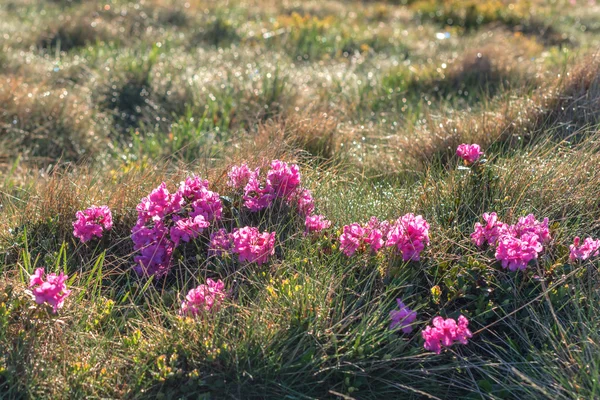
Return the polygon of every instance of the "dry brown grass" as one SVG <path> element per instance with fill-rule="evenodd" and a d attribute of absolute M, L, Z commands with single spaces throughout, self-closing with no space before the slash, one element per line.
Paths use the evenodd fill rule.
<path fill-rule="evenodd" d="M 97 156 L 107 145 L 105 129 L 101 123 L 102 117 L 96 114 L 85 93 L 71 88 L 58 88 L 29 82 L 18 76 L 9 75 L 0 77 L 0 164 L 14 157 L 15 152 L 19 152 L 22 159 L 39 164 L 51 163 L 58 159 L 66 161 L 74 161 Z"/>
<path fill-rule="evenodd" d="M 415 127 L 415 134 L 396 137 L 397 143 L 389 145 L 390 151 L 404 153 L 404 158 L 398 161 L 400 168 L 421 168 L 434 159 L 439 158 L 446 160 L 452 156 L 458 144 L 466 142 L 479 143 L 485 148 L 496 143 L 505 143 L 509 145 L 521 145 L 549 135 L 560 140 L 573 138 L 574 134 L 597 124 L 600 120 L 600 59 L 594 55 L 586 58 L 564 75 L 549 79 L 529 97 L 521 97 L 505 96 L 490 103 L 488 109 L 478 114 L 467 111 L 448 113 L 442 116 L 428 115 L 425 122 Z M 488 70 L 486 65 L 482 70 Z"/>
<path fill-rule="evenodd" d="M 300 150 L 304 151 L 310 155 L 327 160 L 331 160 L 339 152 L 341 139 L 341 135 L 338 131 L 339 120 L 325 112 L 310 112 L 296 113 L 291 114 L 284 118 L 279 118 L 265 122 L 259 126 L 256 138 L 257 143 L 267 146 L 271 143 L 279 142 Z"/>

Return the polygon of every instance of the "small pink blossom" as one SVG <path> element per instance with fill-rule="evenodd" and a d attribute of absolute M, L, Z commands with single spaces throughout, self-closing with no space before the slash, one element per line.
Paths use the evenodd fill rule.
<path fill-rule="evenodd" d="M 195 194 L 195 200 L 191 203 L 192 209 L 189 216 L 194 217 L 199 215 L 203 216 L 206 221 L 211 222 L 220 220 L 222 216 L 222 203 L 219 194 L 215 192 L 205 189 L 203 189 Z"/>
<path fill-rule="evenodd" d="M 151 221 L 159 221 L 165 217 L 180 210 L 183 204 L 183 199 L 180 193 L 170 194 L 164 182 L 150 193 L 148 197 L 143 198 L 136 208 L 138 212 L 138 217 L 145 222 Z"/>
<path fill-rule="evenodd" d="M 590 237 L 586 238 L 581 246 L 579 237 L 574 237 L 574 243 L 570 247 L 570 259 L 572 262 L 576 260 L 586 260 L 591 257 L 596 257 L 600 255 L 600 239 L 595 240 Z"/>
<path fill-rule="evenodd" d="M 427 326 L 425 330 L 422 331 L 422 336 L 425 341 L 424 348 L 429 351 L 433 351 L 437 354 L 441 353 L 442 346 L 448 347 L 452 346 L 456 341 L 462 344 L 468 344 L 468 339 L 472 337 L 472 334 L 468 327 L 469 322 L 466 317 L 461 315 L 458 319 L 458 323 L 452 318 L 445 319 L 439 316 L 433 319 L 433 326 Z"/>
<path fill-rule="evenodd" d="M 376 217 L 372 217 L 367 224 L 362 224 L 354 223 L 343 227 L 343 233 L 339 236 L 340 245 L 340 249 L 346 256 L 351 257 L 358 251 L 365 251 L 369 247 L 372 252 L 378 252 L 384 245 L 384 234 L 383 230 L 388 230 L 389 225 L 387 222 L 381 223 Z"/>
<path fill-rule="evenodd" d="M 346 256 L 350 257 L 354 255 L 364 243 L 366 234 L 366 230 L 359 223 L 354 223 L 349 225 L 345 225 L 343 228 L 343 233 L 339 236 L 340 245 L 340 249 Z"/>
<path fill-rule="evenodd" d="M 486 224 L 485 226 L 478 222 L 475 225 L 475 229 L 471 236 L 472 241 L 479 247 L 481 247 L 487 243 L 491 246 L 495 246 L 500 236 L 506 233 L 509 227 L 503 222 L 499 221 L 496 212 L 486 213 L 482 214 Z"/>
<path fill-rule="evenodd" d="M 413 328 L 411 325 L 416 319 L 417 313 L 406 306 L 401 300 L 402 299 L 397 299 L 397 305 L 398 309 L 392 310 L 390 313 L 391 324 L 390 325 L 390 329 L 401 329 L 403 333 L 408 334 L 412 332 Z"/>
<path fill-rule="evenodd" d="M 238 166 L 232 166 L 230 170 L 227 175 L 229 179 L 228 180 L 227 185 L 235 189 L 243 189 L 248 183 L 252 174 L 252 172 L 245 163 Z"/>
<path fill-rule="evenodd" d="M 461 158 L 468 164 L 472 164 L 478 160 L 483 154 L 479 145 L 477 144 L 462 144 L 458 146 L 456 152 L 457 156 Z"/>
<path fill-rule="evenodd" d="M 424 218 L 420 215 L 416 215 L 409 213 L 400 218 L 391 226 L 386 243 L 386 247 L 394 247 L 397 253 L 402 254 L 403 261 L 419 261 L 421 253 L 424 249 L 430 243 L 428 234 L 430 226 Z"/>
<path fill-rule="evenodd" d="M 307 189 L 301 189 L 297 197 L 297 209 L 300 214 L 304 216 L 311 215 L 315 208 L 314 199 L 313 199 L 311 191 Z"/>
<path fill-rule="evenodd" d="M 316 233 L 329 228 L 331 225 L 331 221 L 327 220 L 323 215 L 314 215 L 310 216 L 306 216 L 305 221 L 306 233 Z"/>
<path fill-rule="evenodd" d="M 181 241 L 188 243 L 187 242 L 197 238 L 210 224 L 202 215 L 198 215 L 193 217 L 178 219 L 170 229 L 170 233 L 171 239 L 176 247 Z"/>
<path fill-rule="evenodd" d="M 73 222 L 73 235 L 84 243 L 90 240 L 95 236 L 101 238 L 104 230 L 105 231 L 111 230 L 113 225 L 111 210 L 106 206 L 91 206 L 90 208 L 76 213 L 76 221 Z"/>
<path fill-rule="evenodd" d="M 259 232 L 258 228 L 246 226 L 248 227 L 233 230 L 233 239 L 234 245 L 233 250 L 238 256 L 240 262 L 255 262 L 260 265 L 268 261 L 268 258 L 274 254 L 275 232 Z"/>
<path fill-rule="evenodd" d="M 65 299 L 70 295 L 71 290 L 67 290 L 66 283 L 68 276 L 62 272 L 58 275 L 52 273 L 48 274 L 44 277 L 45 273 L 44 268 L 37 268 L 34 274 L 30 278 L 30 283 L 29 287 L 32 288 L 32 293 L 34 294 L 36 303 L 39 304 L 47 303 L 53 307 L 53 312 L 55 313 L 63 307 Z"/>
<path fill-rule="evenodd" d="M 209 182 L 200 178 L 201 177 L 195 176 L 188 177 L 185 181 L 180 182 L 180 185 L 178 191 L 181 196 L 187 200 L 191 200 L 192 201 L 200 197 L 204 191 L 208 190 Z"/>
<path fill-rule="evenodd" d="M 279 160 L 273 160 L 271 163 L 271 167 L 267 174 L 267 183 L 272 189 L 275 196 L 282 198 L 287 198 L 294 193 L 296 189 L 300 186 L 301 178 L 298 165 L 294 164 L 289 164 Z"/>
<path fill-rule="evenodd" d="M 501 262 L 503 268 L 507 268 L 511 271 L 521 270 L 525 270 L 530 261 L 538 258 L 538 254 L 543 251 L 543 247 L 539 240 L 539 237 L 534 233 L 527 232 L 518 237 L 508 234 L 501 236 L 496 249 L 496 259 Z"/>
<path fill-rule="evenodd" d="M 181 308 L 179 313 L 183 316 L 196 317 L 203 315 L 205 313 L 218 310 L 221 304 L 226 297 L 226 294 L 224 290 L 224 283 L 220 280 L 216 281 L 216 282 L 209 278 L 208 277 L 206 284 L 202 284 L 187 293 L 186 300 L 182 302 Z"/>
<path fill-rule="evenodd" d="M 233 238 L 231 234 L 227 232 L 223 227 L 217 231 L 211 234 L 210 238 L 210 242 L 208 252 L 209 256 L 221 256 L 231 251 L 233 244 Z"/>
<path fill-rule="evenodd" d="M 251 175 L 244 189 L 244 194 L 243 198 L 245 207 L 254 212 L 257 212 L 270 206 L 274 198 L 272 187 L 268 185 L 264 186 L 261 183 L 259 179 L 260 170 L 258 167 Z"/>
<path fill-rule="evenodd" d="M 516 224 L 510 228 L 515 236 L 520 237 L 526 233 L 531 233 L 537 235 L 540 242 L 545 243 L 550 241 L 551 237 L 548 224 L 550 223 L 547 217 L 541 222 L 537 220 L 533 214 L 529 214 L 529 215 L 519 218 L 517 224 Z"/>

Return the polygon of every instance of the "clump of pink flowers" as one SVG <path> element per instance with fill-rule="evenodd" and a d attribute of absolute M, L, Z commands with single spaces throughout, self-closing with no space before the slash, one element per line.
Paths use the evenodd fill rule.
<path fill-rule="evenodd" d="M 574 242 L 570 247 L 570 261 L 581 260 L 586 260 L 591 257 L 596 257 L 600 255 L 600 239 L 595 240 L 590 237 L 586 238 L 582 245 L 579 237 L 575 237 Z"/>
<path fill-rule="evenodd" d="M 87 209 L 76 213 L 76 221 L 73 222 L 73 235 L 81 240 L 82 243 L 86 243 L 95 236 L 101 238 L 104 231 L 111 230 L 113 225 L 112 214 L 108 206 L 92 206 Z"/>
<path fill-rule="evenodd" d="M 389 228 L 389 224 L 387 222 L 383 225 L 373 216 L 368 223 L 362 225 L 357 223 L 350 224 L 343 227 L 343 231 L 339 238 L 340 244 L 340 249 L 346 256 L 351 257 L 358 251 L 363 252 L 367 251 L 368 248 L 374 253 L 378 251 L 383 247 L 385 234 Z"/>
<path fill-rule="evenodd" d="M 509 225 L 499 221 L 496 213 L 483 213 L 483 218 L 487 224 L 476 223 L 474 232 L 471 235 L 471 239 L 477 246 L 481 247 L 487 243 L 490 246 L 496 248 L 495 255 L 497 260 L 501 262 L 502 267 L 513 271 L 526 269 L 529 262 L 538 258 L 538 256 L 544 249 L 543 245 L 549 242 L 551 238 L 547 217 L 541 222 L 532 214 L 519 218 L 517 223 L 513 225 Z"/>
<path fill-rule="evenodd" d="M 339 237 L 341 251 L 348 256 L 353 256 L 358 250 L 362 252 L 369 249 L 373 252 L 379 251 L 383 246 L 392 247 L 397 254 L 401 254 L 405 262 L 411 260 L 420 261 L 420 254 L 429 243 L 429 223 L 421 216 L 410 213 L 401 217 L 396 221 L 392 223 L 388 221 L 379 221 L 377 218 L 373 217 L 365 224 L 354 223 L 343 227 L 343 232 Z"/>
<path fill-rule="evenodd" d="M 237 189 L 243 189 L 243 202 L 245 207 L 254 213 L 267 208 L 277 199 L 281 199 L 290 206 L 295 207 L 302 216 L 311 215 L 314 210 L 314 200 L 310 191 L 301 185 L 301 175 L 298 165 L 288 163 L 278 160 L 273 160 L 265 177 L 260 175 L 260 168 L 256 168 L 253 172 L 246 164 L 231 167 L 228 176 L 228 186 Z"/>
<path fill-rule="evenodd" d="M 225 288 L 224 284 L 221 280 L 215 281 L 209 278 L 208 277 L 206 284 L 202 284 L 188 292 L 186 296 L 186 300 L 182 302 L 180 312 L 181 316 L 196 317 L 207 312 L 216 311 L 226 297 Z"/>
<path fill-rule="evenodd" d="M 421 252 L 424 250 L 425 246 L 429 244 L 429 225 L 425 219 L 420 215 L 416 215 L 409 213 L 398 219 L 392 226 L 388 234 L 386 245 L 388 247 L 393 247 L 397 253 L 402 255 L 404 261 L 419 261 Z"/>
<path fill-rule="evenodd" d="M 274 254 L 275 232 L 261 232 L 255 227 L 246 227 L 235 229 L 232 234 L 233 244 L 232 251 L 237 254 L 240 262 L 254 262 L 260 265 L 268 261 L 269 257 Z"/>
<path fill-rule="evenodd" d="M 305 217 L 305 225 L 306 229 L 305 233 L 317 233 L 322 231 L 331 227 L 331 221 L 327 220 L 323 215 L 313 215 Z"/>
<path fill-rule="evenodd" d="M 417 313 L 409 308 L 398 297 L 397 301 L 397 305 L 398 309 L 392 310 L 390 313 L 391 324 L 390 325 L 390 329 L 401 329 L 403 333 L 408 334 L 412 332 L 413 328 L 411 325 L 416 319 Z"/>
<path fill-rule="evenodd" d="M 507 268 L 511 271 L 524 270 L 527 268 L 527 264 L 532 260 L 537 258 L 539 253 L 543 251 L 543 247 L 537 235 L 532 233 L 526 233 L 517 237 L 510 234 L 503 235 L 499 240 L 496 250 L 496 259 L 501 262 L 502 268 Z"/>
<path fill-rule="evenodd" d="M 483 247 L 487 243 L 491 246 L 495 246 L 498 240 L 507 230 L 508 226 L 504 222 L 499 221 L 496 212 L 484 213 L 483 218 L 487 224 L 483 225 L 479 222 L 475 223 L 475 229 L 471 236 L 472 241 L 479 247 Z"/>
<path fill-rule="evenodd" d="M 67 289 L 66 284 L 67 278 L 69 277 L 62 272 L 58 275 L 53 273 L 45 274 L 44 268 L 37 268 L 34 273 L 30 278 L 30 282 L 29 287 L 31 288 L 37 304 L 42 304 L 47 303 L 52 306 L 54 314 L 63 307 L 65 299 L 70 295 L 71 291 Z"/>
<path fill-rule="evenodd" d="M 277 160 L 272 160 L 271 167 L 267 174 L 267 184 L 272 190 L 276 197 L 283 198 L 288 198 L 295 193 L 300 186 L 301 182 L 301 176 L 299 171 L 299 167 L 295 164 L 291 164 Z"/>
<path fill-rule="evenodd" d="M 443 346 L 448 347 L 452 346 L 456 342 L 467 345 L 468 339 L 472 337 L 472 334 L 468 327 L 469 322 L 467 318 L 461 315 L 458 319 L 458 322 L 451 318 L 445 319 L 439 316 L 434 318 L 432 326 L 427 326 L 426 329 L 421 332 L 422 336 L 425 341 L 424 346 L 425 349 L 440 354 Z"/>
<path fill-rule="evenodd" d="M 476 162 L 483 154 L 479 145 L 477 144 L 462 144 L 458 146 L 456 152 L 457 156 L 458 156 L 464 160 L 466 164 L 472 164 Z"/>
<path fill-rule="evenodd" d="M 138 215 L 137 223 L 132 229 L 132 239 L 134 243 L 134 250 L 140 252 L 133 258 L 136 264 L 134 268 L 139 275 L 153 275 L 160 277 L 168 273 L 170 269 L 173 250 L 182 243 L 186 243 L 195 239 L 205 231 L 212 223 L 221 219 L 222 211 L 222 205 L 219 194 L 208 189 L 209 183 L 196 176 L 192 176 L 181 182 L 176 192 L 170 193 L 164 182 L 152 191 L 147 197 L 143 198 L 136 208 Z"/>
<path fill-rule="evenodd" d="M 248 165 L 244 163 L 238 166 L 232 166 L 228 174 L 228 180 L 227 184 L 232 188 L 237 189 L 243 189 L 248 183 L 253 172 L 249 169 Z"/>

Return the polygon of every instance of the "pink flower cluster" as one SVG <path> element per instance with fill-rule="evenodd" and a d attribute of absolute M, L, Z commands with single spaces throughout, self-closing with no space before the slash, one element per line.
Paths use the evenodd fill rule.
<path fill-rule="evenodd" d="M 343 231 L 339 238 L 340 244 L 340 249 L 346 256 L 351 257 L 357 252 L 365 252 L 368 248 L 374 253 L 380 250 L 383 246 L 385 242 L 384 238 L 389 229 L 389 222 L 385 221 L 382 223 L 375 217 L 371 217 L 368 223 L 362 224 L 354 223 L 343 227 Z"/>
<path fill-rule="evenodd" d="M 400 299 L 396 299 L 397 303 L 398 309 L 390 311 L 390 318 L 391 320 L 390 329 L 401 329 L 403 333 L 408 334 L 412 332 L 413 328 L 411 325 L 416 319 L 417 313 L 406 306 Z"/>
<path fill-rule="evenodd" d="M 331 221 L 327 220 L 323 215 L 310 215 L 305 218 L 305 228 L 306 226 L 305 234 L 316 233 L 320 232 L 331 227 Z"/>
<path fill-rule="evenodd" d="M 469 322 L 466 317 L 460 315 L 457 321 L 451 318 L 445 319 L 439 316 L 434 318 L 432 326 L 427 326 L 426 329 L 421 332 L 422 336 L 425 341 L 424 348 L 437 354 L 441 354 L 442 345 L 446 347 L 450 347 L 456 342 L 464 344 L 468 344 L 468 339 L 472 337 L 472 334 L 468 327 Z"/>
<path fill-rule="evenodd" d="M 477 246 L 481 247 L 487 243 L 490 246 L 496 248 L 495 258 L 501 262 L 502 267 L 513 271 L 526 269 L 528 263 L 533 259 L 537 259 L 539 254 L 543 251 L 543 245 L 551 240 L 547 217 L 541 222 L 537 220 L 532 213 L 524 217 L 520 217 L 516 225 L 508 225 L 498 220 L 497 213 L 483 213 L 483 218 L 487 224 L 476 223 L 474 232 L 471 235 L 471 239 Z"/>
<path fill-rule="evenodd" d="M 90 240 L 95 236 L 101 238 L 104 231 L 112 229 L 113 224 L 111 210 L 106 206 L 91 206 L 90 208 L 76 213 L 76 220 L 72 224 L 74 229 L 73 234 L 75 237 L 80 239 L 82 243 L 84 243 Z"/>
<path fill-rule="evenodd" d="M 600 255 L 600 239 L 595 240 L 590 237 L 586 238 L 583 244 L 580 243 L 581 241 L 579 237 L 575 237 L 574 242 L 570 247 L 570 261 L 581 260 L 586 260 L 591 257 L 596 257 Z"/>
<path fill-rule="evenodd" d="M 233 242 L 233 247 L 232 251 L 237 254 L 240 262 L 255 262 L 260 265 L 268 261 L 269 257 L 274 254 L 275 232 L 260 232 L 257 228 L 248 226 L 239 229 L 235 229 L 232 234 Z"/>
<path fill-rule="evenodd" d="M 495 255 L 497 260 L 501 262 L 502 267 L 511 271 L 524 270 L 527 268 L 527 264 L 532 260 L 537 258 L 539 253 L 543 252 L 543 247 L 539 240 L 538 235 L 527 233 L 518 237 L 508 234 L 501 237 L 498 242 Z"/>
<path fill-rule="evenodd" d="M 471 236 L 472 241 L 479 247 L 483 247 L 487 243 L 491 246 L 495 246 L 499 238 L 506 232 L 507 226 L 505 223 L 499 221 L 496 212 L 484 213 L 483 218 L 487 224 L 483 225 L 479 222 L 475 223 L 475 229 Z"/>
<path fill-rule="evenodd" d="M 392 226 L 388 234 L 386 246 L 395 248 L 396 252 L 402 255 L 404 261 L 420 261 L 420 254 L 429 243 L 429 238 L 428 234 L 430 226 L 424 218 L 420 215 L 416 215 L 409 213 L 398 219 Z"/>
<path fill-rule="evenodd" d="M 343 232 L 339 238 L 341 251 L 348 256 L 352 256 L 359 251 L 363 252 L 369 248 L 373 252 L 379 251 L 383 246 L 392 247 L 397 254 L 402 254 L 404 261 L 412 260 L 416 261 L 420 260 L 420 254 L 429 243 L 429 223 L 421 216 L 410 213 L 403 216 L 396 221 L 392 223 L 385 221 L 380 222 L 373 216 L 367 224 L 362 224 L 354 223 L 343 227 Z"/>
<path fill-rule="evenodd" d="M 462 144 L 458 146 L 456 152 L 457 156 L 458 156 L 464 160 L 466 164 L 472 164 L 475 162 L 484 154 L 481 150 L 480 146 L 477 144 Z"/>
<path fill-rule="evenodd" d="M 140 253 L 133 258 L 136 264 L 135 269 L 139 275 L 155 275 L 159 278 L 169 272 L 171 265 L 171 259 L 174 249 L 183 242 L 189 242 L 195 239 L 214 222 L 221 219 L 222 211 L 222 205 L 219 194 L 208 189 L 208 181 L 192 176 L 181 182 L 178 190 L 174 193 L 169 192 L 164 182 L 151 192 L 148 197 L 143 198 L 136 208 L 138 215 L 137 223 L 132 229 L 132 239 L 134 243 L 134 250 Z"/>
<path fill-rule="evenodd" d="M 251 211 L 256 212 L 267 208 L 277 199 L 282 199 L 289 205 L 294 207 L 303 215 L 310 215 L 314 209 L 314 201 L 311 192 L 301 186 L 301 176 L 298 165 L 294 164 L 289 164 L 279 160 L 273 160 L 264 180 L 260 177 L 260 168 L 257 168 L 253 171 L 245 164 L 237 166 L 233 166 L 228 173 L 228 185 L 233 188 L 238 189 L 243 189 L 243 198 L 245 207 Z"/>
<path fill-rule="evenodd" d="M 224 284 L 221 280 L 215 281 L 209 278 L 206 282 L 206 284 L 202 284 L 187 293 L 186 300 L 181 303 L 180 315 L 184 316 L 195 317 L 202 315 L 206 312 L 216 311 L 226 297 L 226 294 L 224 290 Z"/>
<path fill-rule="evenodd" d="M 34 294 L 36 303 L 39 304 L 47 303 L 53 307 L 53 312 L 55 313 L 63 307 L 65 299 L 70 295 L 71 290 L 67 290 L 65 281 L 69 278 L 62 272 L 58 275 L 53 273 L 47 274 L 44 278 L 45 272 L 44 268 L 37 268 L 34 273 L 30 278 L 30 282 L 29 286 Z"/>

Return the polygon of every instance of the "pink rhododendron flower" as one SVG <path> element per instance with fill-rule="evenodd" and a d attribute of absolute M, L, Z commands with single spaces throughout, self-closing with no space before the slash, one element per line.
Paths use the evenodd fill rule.
<path fill-rule="evenodd" d="M 416 319 L 417 313 L 406 306 L 401 300 L 402 299 L 397 299 L 397 303 L 398 309 L 392 310 L 390 313 L 391 324 L 390 325 L 390 329 L 400 329 L 406 334 L 411 333 L 413 329 L 411 325 Z"/>
<path fill-rule="evenodd" d="M 297 208 L 300 214 L 304 216 L 311 215 L 315 208 L 314 199 L 313 199 L 311 191 L 307 189 L 302 189 L 299 193 L 297 197 Z"/>
<path fill-rule="evenodd" d="M 367 230 L 357 223 L 352 223 L 354 224 L 347 225 L 343 227 L 343 233 L 339 236 L 340 245 L 340 249 L 346 256 L 350 257 L 354 255 L 365 242 L 365 238 L 367 234 Z"/>
<path fill-rule="evenodd" d="M 210 238 L 210 242 L 208 252 L 209 256 L 221 256 L 226 253 L 230 252 L 233 246 L 233 238 L 231 234 L 227 232 L 223 227 L 217 231 L 211 234 Z"/>
<path fill-rule="evenodd" d="M 456 342 L 464 344 L 468 344 L 468 339 L 472 337 L 472 334 L 468 328 L 468 322 L 467 318 L 461 315 L 458 319 L 458 323 L 452 318 L 445 319 L 438 316 L 433 319 L 433 326 L 429 326 L 424 330 L 422 332 L 422 336 L 425 341 L 424 348 L 437 354 L 441 354 L 442 345 L 446 347 L 450 347 Z"/>
<path fill-rule="evenodd" d="M 74 236 L 80 239 L 82 243 L 84 243 L 90 240 L 95 236 L 101 238 L 104 230 L 111 230 L 113 225 L 111 210 L 106 206 L 91 206 L 90 208 L 76 213 L 76 220 L 73 224 L 74 231 L 73 232 Z"/>
<path fill-rule="evenodd" d="M 195 200 L 191 203 L 192 209 L 189 216 L 194 217 L 199 215 L 203 216 L 205 220 L 210 222 L 221 219 L 222 215 L 222 203 L 219 194 L 215 192 L 205 189 L 203 189 L 196 193 Z"/>
<path fill-rule="evenodd" d="M 138 218 L 142 219 L 145 223 L 151 220 L 155 221 L 159 221 L 164 218 L 164 217 L 180 210 L 183 203 L 183 199 L 180 193 L 170 194 L 164 182 L 152 191 L 148 197 L 143 198 L 136 208 L 138 212 Z"/>
<path fill-rule="evenodd" d="M 306 233 L 316 233 L 329 228 L 331 225 L 331 221 L 327 220 L 323 215 L 314 215 L 310 216 L 306 216 L 305 221 Z"/>
<path fill-rule="evenodd" d="M 532 260 L 537 258 L 539 253 L 543 251 L 543 247 L 537 235 L 533 233 L 525 233 L 518 238 L 509 234 L 500 237 L 496 250 L 496 259 L 501 262 L 503 268 L 507 268 L 511 271 L 522 270 L 526 269 L 528 263 Z"/>
<path fill-rule="evenodd" d="M 496 213 L 486 213 L 482 216 L 486 222 L 485 227 L 479 223 L 475 223 L 475 231 L 471 234 L 471 238 L 476 245 L 482 247 L 486 242 L 492 247 L 496 246 L 496 259 L 502 263 L 503 268 L 508 268 L 513 271 L 526 269 L 528 263 L 532 260 L 538 258 L 539 253 L 543 251 L 543 244 L 551 240 L 547 217 L 541 222 L 537 220 L 532 213 L 524 217 L 520 217 L 517 224 L 510 226 L 499 221 L 497 217 Z"/>
<path fill-rule="evenodd" d="M 458 146 L 456 152 L 457 156 L 463 159 L 467 164 L 471 164 L 478 160 L 483 154 L 479 145 L 477 144 L 462 144 Z"/>
<path fill-rule="evenodd" d="M 487 225 L 483 225 L 478 222 L 475 225 L 475 231 L 471 235 L 471 239 L 478 247 L 482 247 L 486 242 L 491 246 L 495 246 L 500 236 L 506 233 L 509 227 L 504 223 L 499 221 L 496 212 L 491 213 L 485 213 L 482 215 Z"/>
<path fill-rule="evenodd" d="M 600 239 L 595 240 L 590 237 L 586 238 L 581 246 L 579 237 L 574 237 L 574 243 L 570 247 L 570 261 L 581 260 L 585 260 L 591 257 L 596 257 L 600 255 Z"/>
<path fill-rule="evenodd" d="M 414 214 L 408 213 L 397 220 L 391 227 L 389 231 L 386 246 L 391 247 L 395 247 L 397 253 L 401 253 L 404 261 L 420 261 L 420 252 L 430 243 L 428 233 L 429 229 L 429 225 L 425 219 L 420 215 L 415 216 Z"/>
<path fill-rule="evenodd" d="M 138 222 L 133 228 L 131 237 L 134 243 L 134 250 L 141 252 L 133 258 L 137 265 L 133 268 L 138 274 L 143 276 L 152 275 L 163 276 L 170 270 L 172 253 L 175 246 L 173 242 L 169 239 L 169 230 L 162 221 L 158 221 L 150 227 L 145 226 L 142 220 L 138 220 Z"/>
<path fill-rule="evenodd" d="M 170 233 L 171 239 L 176 247 L 181 241 L 186 242 L 186 243 L 198 237 L 210 224 L 201 214 L 194 217 L 184 218 L 176 220 L 174 225 L 170 229 Z"/>
<path fill-rule="evenodd" d="M 251 175 L 244 189 L 244 194 L 243 198 L 245 207 L 254 212 L 264 209 L 270 206 L 274 198 L 272 187 L 268 185 L 264 186 L 261 185 L 259 178 L 260 169 L 257 168 Z"/>
<path fill-rule="evenodd" d="M 55 313 L 63 307 L 65 299 L 70 295 L 71 291 L 66 289 L 66 281 L 69 277 L 62 272 L 58 275 L 51 273 L 47 274 L 44 278 L 45 273 L 44 268 L 37 268 L 34 273 L 30 278 L 30 283 L 29 287 L 31 288 L 37 304 L 47 303 L 53 307 L 53 312 Z"/>
<path fill-rule="evenodd" d="M 227 185 L 235 189 L 243 189 L 247 185 L 252 174 L 252 172 L 245 163 L 238 166 L 232 166 L 228 174 L 228 180 Z"/>
<path fill-rule="evenodd" d="M 271 163 L 271 167 L 267 174 L 267 183 L 272 189 L 275 196 L 282 198 L 287 198 L 294 193 L 296 189 L 300 186 L 301 178 L 298 165 L 294 164 L 288 165 L 288 163 L 278 160 L 273 160 Z"/>
<path fill-rule="evenodd" d="M 349 257 L 353 255 L 358 251 L 365 251 L 368 245 L 372 252 L 376 252 L 384 246 L 384 234 L 383 230 L 389 230 L 389 225 L 387 222 L 381 223 L 376 217 L 372 217 L 368 223 L 362 225 L 355 223 L 343 227 L 343 232 L 340 236 L 340 250 Z"/>
<path fill-rule="evenodd" d="M 275 232 L 270 233 L 266 232 L 261 233 L 256 227 L 246 227 L 233 230 L 233 239 L 234 245 L 233 250 L 238 256 L 240 262 L 255 262 L 259 265 L 267 262 L 268 258 L 274 254 Z"/>
<path fill-rule="evenodd" d="M 541 243 L 545 243 L 551 240 L 548 224 L 549 222 L 548 218 L 546 218 L 541 222 L 537 220 L 533 214 L 526 215 L 528 216 L 518 218 L 518 223 L 511 227 L 511 232 L 512 230 L 514 236 L 520 237 L 526 233 L 531 233 L 537 235 L 538 239 Z"/>
<path fill-rule="evenodd" d="M 209 278 L 206 282 L 206 284 L 202 284 L 187 293 L 186 300 L 181 303 L 180 315 L 184 316 L 195 317 L 200 316 L 207 312 L 216 311 L 224 300 L 226 296 L 224 289 L 224 283 L 220 280 L 216 281 L 216 282 Z"/>
<path fill-rule="evenodd" d="M 209 183 L 207 180 L 203 180 L 197 176 L 193 176 L 186 178 L 186 180 L 181 182 L 179 187 L 178 192 L 181 196 L 187 200 L 191 200 L 192 201 L 201 197 L 201 195 L 203 192 L 208 190 Z"/>

